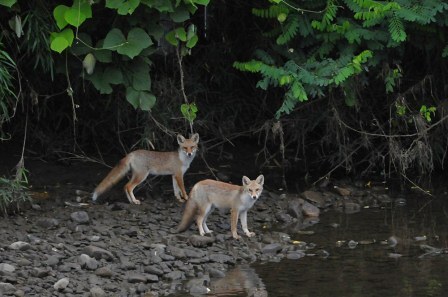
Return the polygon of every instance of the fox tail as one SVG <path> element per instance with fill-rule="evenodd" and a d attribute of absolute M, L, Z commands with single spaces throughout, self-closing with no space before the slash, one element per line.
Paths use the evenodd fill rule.
<path fill-rule="evenodd" d="M 123 178 L 130 169 L 131 168 L 130 164 L 130 160 L 129 155 L 121 160 L 120 161 L 108 174 L 100 183 L 95 189 L 93 193 L 92 194 L 92 201 L 96 201 L 99 195 L 100 195 L 106 191 L 114 185 Z"/>
<path fill-rule="evenodd" d="M 195 218 L 197 208 L 198 208 L 197 202 L 195 202 L 192 196 L 193 193 L 194 195 L 194 188 L 193 188 L 190 194 L 190 198 L 188 199 L 186 203 L 184 212 L 180 223 L 176 229 L 175 233 L 178 233 L 186 231 L 192 224 Z"/>

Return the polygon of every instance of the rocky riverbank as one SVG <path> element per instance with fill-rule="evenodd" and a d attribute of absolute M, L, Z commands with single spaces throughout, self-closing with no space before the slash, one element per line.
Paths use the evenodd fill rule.
<path fill-rule="evenodd" d="M 1 219 L 0 268 L 0 295 L 5 296 L 164 296 L 182 289 L 194 294 L 207 293 L 212 282 L 223 277 L 232 266 L 260 261 L 277 260 L 282 258 L 299 259 L 310 252 L 325 257 L 326 251 L 315 251 L 312 243 L 291 240 L 289 234 L 274 231 L 273 226 L 292 224 L 301 229 L 318 222 L 319 215 L 331 206 L 347 212 L 359 211 L 365 206 L 377 206 L 382 203 L 390 203 L 390 199 L 381 188 L 365 190 L 363 184 L 359 188 L 349 187 L 327 187 L 305 192 L 300 195 L 277 194 L 266 191 L 248 214 L 249 229 L 258 235 L 247 239 L 239 229 L 242 240 L 234 240 L 230 234 L 229 213 L 216 210 L 209 216 L 208 225 L 214 231 L 213 236 L 200 237 L 195 226 L 180 234 L 173 234 L 172 230 L 179 223 L 183 208 L 170 195 L 146 200 L 140 206 L 121 202 L 99 205 L 70 202 L 57 206 L 50 201 L 36 201 L 32 208 L 19 215 Z"/>

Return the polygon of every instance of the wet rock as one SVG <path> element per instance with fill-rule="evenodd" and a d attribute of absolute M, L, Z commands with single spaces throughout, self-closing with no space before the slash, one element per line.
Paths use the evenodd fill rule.
<path fill-rule="evenodd" d="M 184 249 L 179 248 L 174 246 L 168 246 L 166 250 L 166 251 L 174 257 L 178 259 L 182 259 L 186 258 L 186 255 Z"/>
<path fill-rule="evenodd" d="M 0 263 L 0 273 L 12 273 L 17 269 L 14 266 L 7 263 Z"/>
<path fill-rule="evenodd" d="M 21 241 L 17 241 L 9 245 L 9 248 L 13 250 L 16 250 L 25 251 L 31 248 L 31 245 L 29 243 Z"/>
<path fill-rule="evenodd" d="M 222 271 L 216 268 L 212 268 L 214 267 L 208 269 L 208 274 L 209 272 L 210 277 L 215 278 L 221 278 L 225 277 L 225 272 Z"/>
<path fill-rule="evenodd" d="M 351 195 L 352 191 L 350 188 L 346 187 L 334 186 L 334 191 L 340 195 L 346 197 L 344 196 L 348 196 Z"/>
<path fill-rule="evenodd" d="M 319 208 L 312 204 L 306 201 L 302 201 L 302 210 L 304 215 L 312 217 L 318 217 L 320 213 L 320 212 Z"/>
<path fill-rule="evenodd" d="M 288 214 L 283 212 L 284 211 L 280 211 L 275 214 L 275 216 L 276 220 L 282 223 L 289 223 L 293 220 L 292 216 Z"/>
<path fill-rule="evenodd" d="M 307 200 L 315 204 L 320 208 L 322 208 L 326 207 L 326 203 L 325 199 L 321 193 L 316 191 L 307 190 L 307 191 L 302 192 L 301 195 Z"/>
<path fill-rule="evenodd" d="M 129 273 L 127 276 L 127 278 L 128 282 L 133 283 L 146 283 L 147 279 L 147 277 L 143 274 L 133 273 Z"/>
<path fill-rule="evenodd" d="M 90 289 L 90 296 L 95 297 L 101 297 L 106 296 L 106 295 L 105 291 L 101 288 L 97 286 L 96 286 Z"/>
<path fill-rule="evenodd" d="M 69 278 L 64 278 L 60 279 L 53 285 L 54 289 L 58 291 L 62 291 L 62 290 L 66 289 L 69 283 Z"/>
<path fill-rule="evenodd" d="M 89 216 L 86 211 L 75 211 L 77 212 L 73 212 L 70 217 L 75 222 L 79 224 L 86 224 L 90 221 Z"/>
<path fill-rule="evenodd" d="M 51 272 L 47 269 L 44 269 L 36 267 L 34 269 L 33 267 L 32 274 L 33 276 L 38 278 L 42 278 L 47 277 L 50 273 Z"/>
<path fill-rule="evenodd" d="M 290 201 L 289 201 L 287 205 L 287 213 L 291 215 L 294 218 L 298 219 L 302 219 L 303 215 L 302 216 L 302 211 L 303 199 L 294 199 Z"/>
<path fill-rule="evenodd" d="M 209 286 L 210 282 L 210 277 L 206 276 L 202 276 L 204 277 L 189 280 L 186 285 L 187 290 L 192 296 L 202 295 L 206 294 L 210 292 L 210 289 L 206 286 Z"/>
<path fill-rule="evenodd" d="M 83 251 L 81 252 L 88 255 L 91 257 L 93 257 L 98 260 L 103 259 L 107 260 L 109 261 L 113 259 L 114 257 L 112 253 L 102 248 L 96 246 L 90 245 L 81 250 Z"/>
<path fill-rule="evenodd" d="M 229 256 L 225 254 L 219 253 L 214 253 L 216 254 L 211 254 L 209 257 L 211 262 L 223 263 L 234 264 L 235 262 L 234 258 Z"/>
<path fill-rule="evenodd" d="M 196 247 L 204 247 L 211 246 L 215 241 L 216 240 L 215 237 L 203 236 L 197 235 L 193 235 L 188 238 L 188 242 L 193 246 Z"/>
<path fill-rule="evenodd" d="M 344 213 L 348 214 L 352 214 L 360 212 L 361 208 L 360 204 L 350 201 L 344 201 L 343 208 L 344 206 Z"/>
<path fill-rule="evenodd" d="M 155 275 L 160 276 L 161 276 L 165 273 L 162 270 L 153 265 L 151 266 L 145 266 L 144 268 L 144 272 Z"/>
<path fill-rule="evenodd" d="M 266 245 L 262 248 L 262 253 L 267 254 L 276 254 L 282 250 L 283 248 L 281 244 L 277 243 L 274 243 Z"/>
<path fill-rule="evenodd" d="M 305 252 L 301 251 L 297 250 L 299 251 L 291 251 L 287 253 L 286 258 L 292 260 L 296 260 L 302 258 L 306 256 Z"/>

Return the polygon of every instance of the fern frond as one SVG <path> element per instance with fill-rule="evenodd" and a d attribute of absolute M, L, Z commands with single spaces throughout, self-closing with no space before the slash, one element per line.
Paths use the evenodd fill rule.
<path fill-rule="evenodd" d="M 389 25 L 389 31 L 393 40 L 399 43 L 405 41 L 407 36 L 406 32 L 404 30 L 404 26 L 402 22 L 397 16 L 398 15 L 394 14 L 393 15 L 390 20 Z"/>
<path fill-rule="evenodd" d="M 298 15 L 289 15 L 287 19 L 283 31 L 283 33 L 279 36 L 278 37 L 276 41 L 277 44 L 282 45 L 288 43 L 290 40 L 296 36 L 299 28 L 299 19 Z"/>
<path fill-rule="evenodd" d="M 268 8 L 258 9 L 260 8 L 253 8 L 251 13 L 258 17 L 265 18 L 276 18 L 281 14 L 287 14 L 289 13 L 289 9 L 284 5 L 282 4 L 278 4 L 280 5 L 273 5 Z"/>
<path fill-rule="evenodd" d="M 261 67 L 263 63 L 259 61 L 255 60 L 250 60 L 252 61 L 244 62 L 238 62 L 236 60 L 233 64 L 233 67 L 241 71 L 250 72 L 254 73 L 259 72 Z"/>

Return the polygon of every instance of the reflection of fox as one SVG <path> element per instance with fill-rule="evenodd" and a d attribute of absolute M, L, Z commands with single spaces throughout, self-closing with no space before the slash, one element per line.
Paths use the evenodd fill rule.
<path fill-rule="evenodd" d="M 136 199 L 133 193 L 134 188 L 144 181 L 149 174 L 156 175 L 172 175 L 174 193 L 177 199 L 182 202 L 182 199 L 188 200 L 188 196 L 184 186 L 183 175 L 189 167 L 196 154 L 199 140 L 199 135 L 196 133 L 187 139 L 181 135 L 177 136 L 179 147 L 178 151 L 172 152 L 159 152 L 155 151 L 139 150 L 132 152 L 127 155 L 116 165 L 96 188 L 92 195 L 92 200 L 96 201 L 97 197 L 103 193 L 124 177 L 129 170 L 133 173 L 129 182 L 125 185 L 124 189 L 127 197 L 131 203 L 140 204 L 140 201 Z"/>
<path fill-rule="evenodd" d="M 237 233 L 237 225 L 239 215 L 243 231 L 249 238 L 256 234 L 249 231 L 247 227 L 247 212 L 254 204 L 259 197 L 263 189 L 264 175 L 259 175 L 256 180 L 251 180 L 245 175 L 242 180 L 244 185 L 239 186 L 212 180 L 204 180 L 197 183 L 191 190 L 189 199 L 186 204 L 184 213 L 181 222 L 177 228 L 177 232 L 183 232 L 191 225 L 194 219 L 195 215 L 197 215 L 196 221 L 201 237 L 206 233 L 211 233 L 207 226 L 206 221 L 208 216 L 215 206 L 220 209 L 231 209 L 231 233 L 235 239 L 241 238 Z"/>

